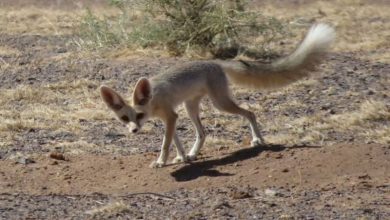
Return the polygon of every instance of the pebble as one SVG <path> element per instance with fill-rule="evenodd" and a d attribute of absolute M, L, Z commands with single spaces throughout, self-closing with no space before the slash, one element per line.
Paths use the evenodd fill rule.
<path fill-rule="evenodd" d="M 53 153 L 50 153 L 49 157 L 53 159 L 60 160 L 66 160 L 64 155 L 61 153 L 55 152 L 51 152 Z"/>
<path fill-rule="evenodd" d="M 28 164 L 35 163 L 35 161 L 33 159 L 24 157 L 22 159 L 21 157 L 18 161 L 18 163 L 26 165 Z"/>
<path fill-rule="evenodd" d="M 276 190 L 269 189 L 265 189 L 265 192 L 264 193 L 268 196 L 275 196 L 277 194 Z"/>

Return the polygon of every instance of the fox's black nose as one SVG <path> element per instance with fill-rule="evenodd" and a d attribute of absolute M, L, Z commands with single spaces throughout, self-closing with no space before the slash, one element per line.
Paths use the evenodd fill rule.
<path fill-rule="evenodd" d="M 138 132 L 138 128 L 134 128 L 133 130 L 132 128 L 132 133 L 137 133 Z"/>

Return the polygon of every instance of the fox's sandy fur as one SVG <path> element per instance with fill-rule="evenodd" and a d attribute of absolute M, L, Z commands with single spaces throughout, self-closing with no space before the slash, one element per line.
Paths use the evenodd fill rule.
<path fill-rule="evenodd" d="M 237 106 L 231 98 L 228 86 L 229 82 L 248 87 L 263 89 L 275 88 L 287 85 L 309 75 L 322 61 L 326 51 L 335 38 L 335 32 L 330 26 L 323 24 L 317 24 L 312 27 L 294 52 L 287 56 L 268 63 L 253 61 L 195 61 L 175 67 L 162 74 L 157 75 L 149 79 L 142 78 L 138 81 L 133 94 L 133 105 L 128 105 L 120 95 L 106 86 L 101 86 L 101 95 L 106 104 L 114 111 L 118 118 L 128 126 L 131 132 L 136 133 L 148 118 L 157 117 L 163 120 L 166 130 L 159 158 L 152 163 L 152 167 L 160 167 L 166 164 L 170 146 L 172 141 L 176 144 L 177 156 L 173 162 L 181 162 L 195 159 L 205 140 L 205 133 L 199 117 L 199 103 L 204 95 L 208 95 L 215 107 L 221 110 L 234 114 L 238 114 L 249 120 L 252 136 L 252 145 L 264 144 L 254 114 Z M 176 106 L 183 103 L 196 129 L 196 141 L 187 156 L 175 131 L 177 115 L 175 111 Z"/>

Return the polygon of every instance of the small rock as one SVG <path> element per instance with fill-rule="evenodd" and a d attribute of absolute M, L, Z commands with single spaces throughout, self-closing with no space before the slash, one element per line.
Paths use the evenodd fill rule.
<path fill-rule="evenodd" d="M 275 196 L 277 193 L 275 190 L 269 189 L 265 189 L 265 194 L 268 196 Z"/>
<path fill-rule="evenodd" d="M 371 178 L 368 174 L 365 174 L 358 176 L 358 179 L 371 179 Z"/>
<path fill-rule="evenodd" d="M 105 137 L 112 139 L 116 139 L 126 137 L 126 135 L 119 133 L 114 132 L 110 132 L 106 134 L 105 133 Z"/>
<path fill-rule="evenodd" d="M 59 50 L 58 48 L 56 52 L 59 53 L 65 53 L 68 51 L 64 48 L 59 48 Z"/>
<path fill-rule="evenodd" d="M 61 153 L 55 152 L 51 152 L 53 153 L 50 153 L 49 157 L 53 159 L 60 160 L 66 160 L 63 154 Z"/>
<path fill-rule="evenodd" d="M 274 157 L 275 159 L 279 159 L 283 158 L 283 155 L 280 153 L 276 154 Z"/>
<path fill-rule="evenodd" d="M 238 189 L 231 191 L 229 196 L 233 199 L 240 199 L 251 198 L 252 196 L 250 192 L 242 190 L 236 190 Z"/>
<path fill-rule="evenodd" d="M 233 165 L 234 167 L 238 167 L 242 165 L 238 163 L 234 163 Z"/>
<path fill-rule="evenodd" d="M 289 169 L 287 168 L 285 168 L 281 171 L 284 172 L 289 172 Z"/>
<path fill-rule="evenodd" d="M 63 180 L 68 180 L 72 178 L 70 174 L 69 176 L 68 174 L 64 176 L 63 175 Z"/>
<path fill-rule="evenodd" d="M 276 207 L 278 205 L 274 203 L 270 203 L 269 206 L 272 207 Z"/>
<path fill-rule="evenodd" d="M 287 214 L 283 214 L 278 218 L 281 220 L 292 220 L 295 218 L 292 216 Z"/>
<path fill-rule="evenodd" d="M 366 181 L 363 181 L 359 182 L 359 187 L 362 188 L 372 188 L 373 187 L 372 184 Z"/>
<path fill-rule="evenodd" d="M 88 121 L 85 119 L 79 119 L 80 124 L 81 123 L 84 123 Z"/>
<path fill-rule="evenodd" d="M 368 214 L 369 214 L 373 213 L 373 209 L 368 208 L 364 208 L 363 211 L 363 213 Z"/>
<path fill-rule="evenodd" d="M 213 207 L 214 210 L 219 210 L 225 208 L 231 208 L 231 205 L 226 201 L 217 201 L 215 205 Z"/>
<path fill-rule="evenodd" d="M 18 161 L 18 163 L 26 165 L 28 164 L 35 163 L 35 161 L 33 159 L 24 157 L 22 159 L 21 157 Z"/>
<path fill-rule="evenodd" d="M 374 95 L 376 93 L 374 91 L 370 90 L 369 90 L 365 93 L 368 95 Z"/>

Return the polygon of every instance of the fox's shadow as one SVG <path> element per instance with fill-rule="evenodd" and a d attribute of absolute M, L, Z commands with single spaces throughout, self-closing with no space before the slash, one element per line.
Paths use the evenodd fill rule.
<path fill-rule="evenodd" d="M 214 169 L 215 167 L 231 164 L 258 156 L 261 152 L 268 151 L 277 152 L 284 151 L 287 147 L 280 145 L 270 145 L 266 146 L 260 146 L 241 149 L 234 152 L 227 156 L 222 158 L 202 161 L 197 162 L 197 161 L 188 164 L 171 173 L 171 176 L 175 178 L 175 180 L 179 182 L 188 181 L 195 179 L 202 176 L 231 176 L 235 174 L 227 173 L 222 173 Z M 315 146 L 296 146 L 294 147 L 288 147 L 291 148 L 320 148 Z"/>

